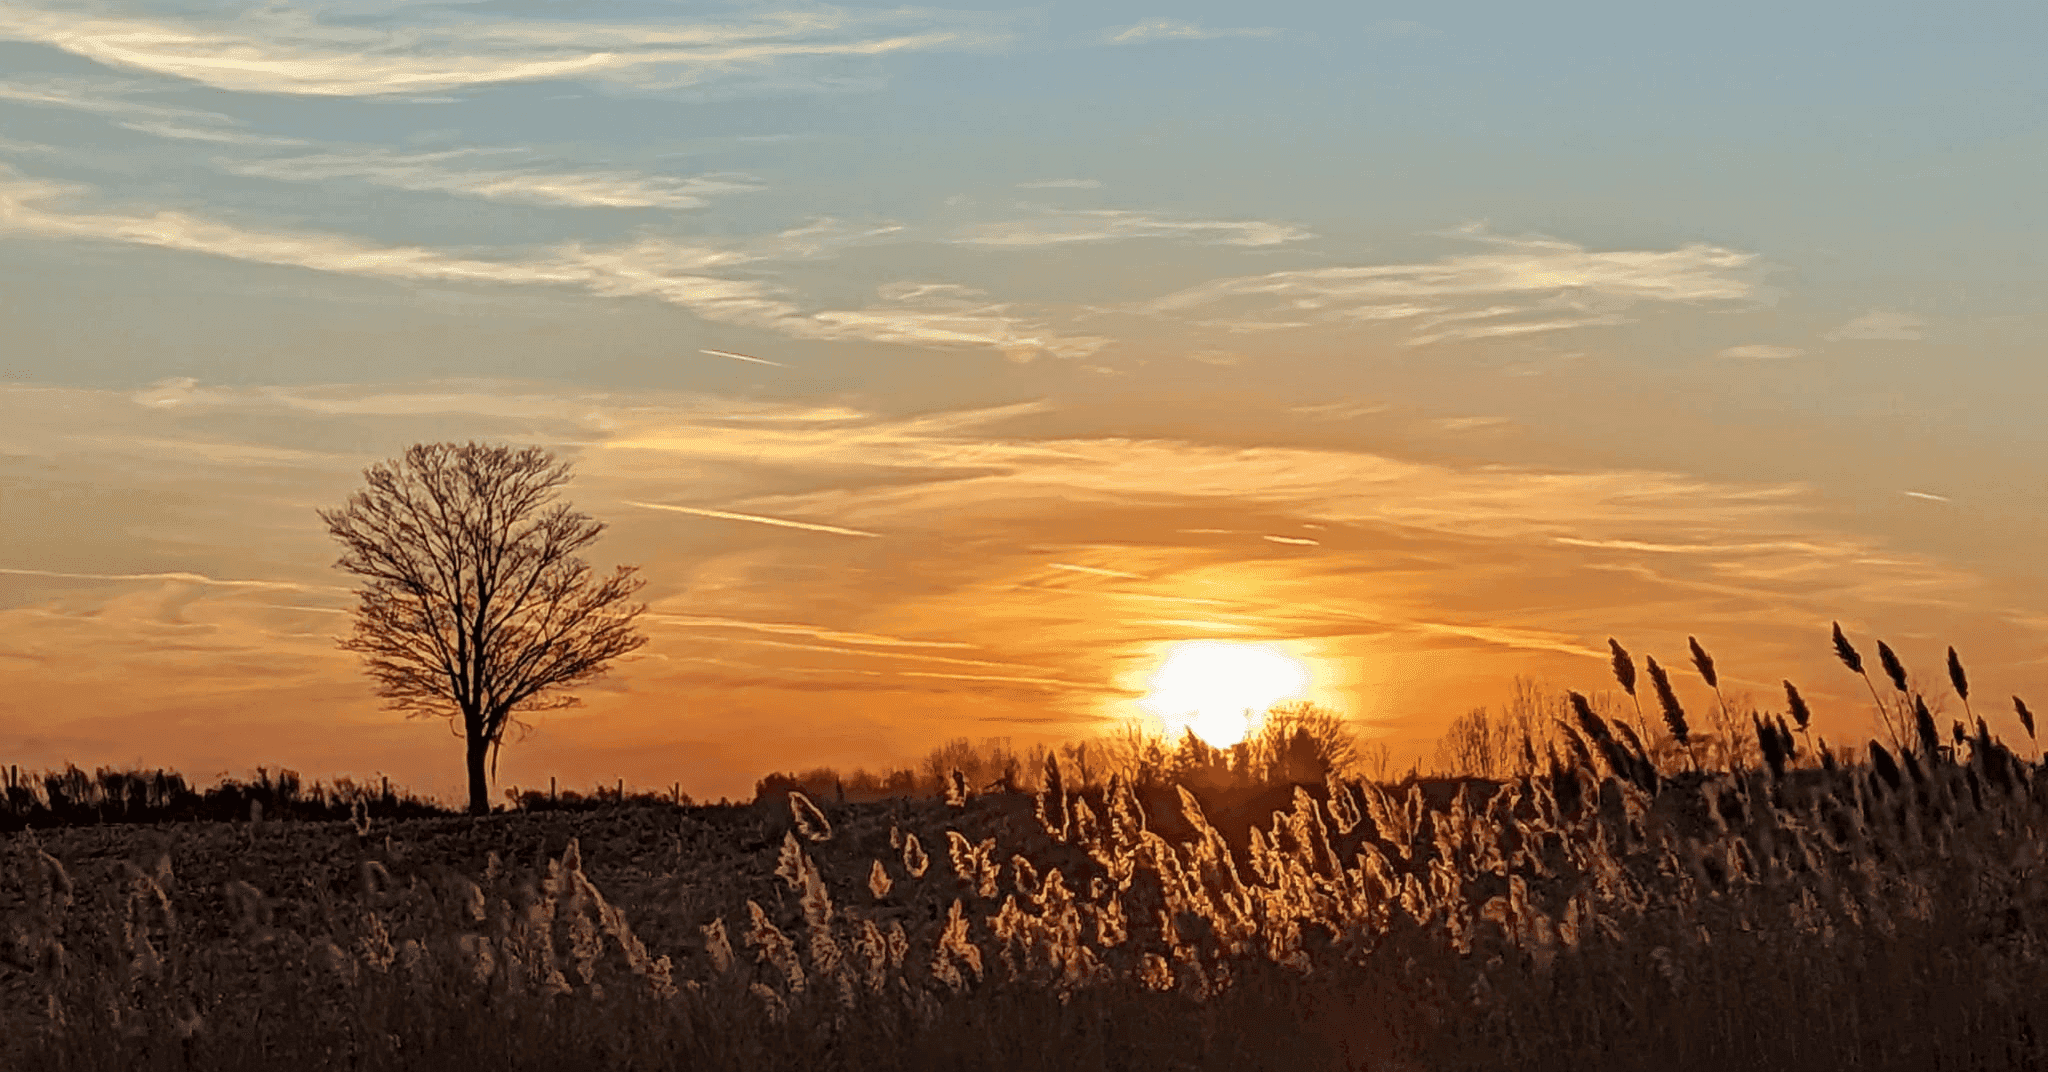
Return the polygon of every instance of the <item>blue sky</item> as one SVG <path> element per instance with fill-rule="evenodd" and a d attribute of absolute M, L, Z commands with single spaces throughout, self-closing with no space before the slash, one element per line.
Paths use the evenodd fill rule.
<path fill-rule="evenodd" d="M 0 4 L 0 663 L 34 684 L 0 703 L 0 752 L 27 764 L 105 763 L 141 758 L 202 773 L 292 762 L 308 772 L 401 771 L 429 788 L 453 777 L 422 727 L 383 712 L 332 638 L 350 601 L 311 509 L 340 501 L 367 465 L 422 440 L 482 438 L 550 446 L 579 466 L 572 502 L 614 525 L 603 554 L 642 566 L 666 625 L 582 710 L 539 719 L 545 753 L 507 751 L 508 778 L 621 776 L 737 794 L 767 767 L 904 760 L 945 736 L 1081 737 L 1124 714 L 1173 643 L 1212 638 L 1281 645 L 1315 672 L 1314 695 L 1411 756 L 1468 705 L 1500 702 L 1514 674 L 1599 689 L 1605 637 L 1665 652 L 1695 633 L 1766 702 L 1783 676 L 1842 703 L 1821 715 L 1844 740 L 1870 727 L 1822 643 L 1829 619 L 1883 635 L 1930 668 L 1951 642 L 2024 689 L 2039 675 L 2043 627 L 2042 228 L 2044 10 L 2037 5 L 1568 6 L 1072 5 L 1008 8 L 599 3 Z M 804 522 L 813 530 L 678 513 L 664 505 Z M 749 715 L 783 720 L 787 738 L 742 732 Z"/>

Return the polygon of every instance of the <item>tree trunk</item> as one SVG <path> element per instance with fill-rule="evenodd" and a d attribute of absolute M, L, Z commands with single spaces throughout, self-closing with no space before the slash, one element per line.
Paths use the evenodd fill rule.
<path fill-rule="evenodd" d="M 485 764 L 489 742 L 480 733 L 473 729 L 468 735 L 467 750 L 467 767 L 469 786 L 469 814 L 474 815 L 487 815 L 490 810 Z"/>

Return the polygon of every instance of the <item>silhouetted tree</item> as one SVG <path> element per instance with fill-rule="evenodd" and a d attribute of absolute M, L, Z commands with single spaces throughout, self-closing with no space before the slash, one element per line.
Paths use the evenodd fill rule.
<path fill-rule="evenodd" d="M 484 758 L 494 754 L 513 713 L 574 706 L 581 701 L 561 690 L 599 675 L 611 660 L 644 644 L 631 623 L 646 607 L 626 603 L 643 584 L 628 566 L 597 582 L 578 555 L 606 526 L 553 500 L 571 470 L 538 447 L 519 449 L 473 443 L 414 445 L 400 459 L 365 470 L 367 489 L 353 494 L 342 510 L 318 513 L 345 550 L 336 567 L 368 579 L 356 608 L 354 633 L 339 646 L 360 653 L 389 708 L 460 719 L 465 739 L 471 813 L 488 812 Z"/>
<path fill-rule="evenodd" d="M 1492 777 L 1506 765 L 1509 750 L 1505 740 L 1509 729 L 1506 719 L 1490 718 L 1487 706 L 1473 707 L 1449 724 L 1435 747 L 1435 767 L 1444 774 Z"/>
<path fill-rule="evenodd" d="M 1341 714 L 1305 699 L 1271 705 L 1249 740 L 1253 756 L 1264 761 L 1266 780 L 1272 784 L 1321 782 L 1326 776 L 1353 777 L 1361 761 L 1357 737 Z"/>

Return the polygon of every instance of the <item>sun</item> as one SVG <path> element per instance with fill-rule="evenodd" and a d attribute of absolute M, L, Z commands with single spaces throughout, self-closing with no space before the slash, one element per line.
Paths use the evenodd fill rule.
<path fill-rule="evenodd" d="M 1305 665 L 1274 646 L 1216 641 L 1193 641 L 1174 644 L 1148 682 L 1150 693 L 1137 702 L 1162 720 L 1169 735 L 1176 737 L 1189 728 L 1211 746 L 1228 747 L 1244 739 L 1253 730 L 1253 720 L 1275 702 L 1301 696 L 1308 688 L 1310 676 Z"/>

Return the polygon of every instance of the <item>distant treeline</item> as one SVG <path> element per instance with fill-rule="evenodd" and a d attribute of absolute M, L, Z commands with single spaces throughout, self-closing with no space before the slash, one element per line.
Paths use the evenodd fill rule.
<path fill-rule="evenodd" d="M 1384 777 L 1384 763 L 1370 771 L 1372 751 L 1363 749 L 1340 716 L 1311 702 L 1274 705 L 1248 739 L 1228 747 L 1213 747 L 1187 731 L 1177 738 L 1160 736 L 1132 722 L 1101 738 L 1016 750 L 1008 738 L 989 738 L 977 743 L 958 737 L 932 749 L 916 766 L 873 771 L 817 767 L 798 773 L 772 773 L 756 782 L 756 801 L 797 790 L 816 800 L 855 803 L 906 797 L 943 796 L 956 770 L 970 792 L 1039 790 L 1048 760 L 1057 757 L 1067 787 L 1097 790 L 1115 774 L 1139 789 L 1179 784 L 1204 788 L 1253 789 L 1282 784 L 1321 784 L 1329 775 Z"/>
<path fill-rule="evenodd" d="M 181 774 L 163 769 L 122 771 L 102 768 L 90 774 L 71 764 L 61 771 L 26 772 L 11 764 L 4 769 L 4 793 L 0 793 L 0 830 L 93 824 L 273 820 L 321 821 L 412 818 L 455 814 L 434 802 L 392 788 L 387 778 L 374 785 L 356 783 L 346 778 L 306 786 L 295 771 L 258 768 L 254 780 L 225 779 L 209 789 L 194 789 Z"/>
<path fill-rule="evenodd" d="M 1146 733 L 1133 724 L 1107 737 L 1017 750 L 1007 738 L 953 739 L 934 748 L 914 767 L 843 773 L 831 767 L 768 775 L 757 781 L 753 801 L 776 800 L 795 789 L 822 803 L 944 797 L 956 777 L 968 793 L 1038 791 L 1049 759 L 1057 758 L 1068 788 L 1098 790 L 1118 774 L 1139 790 L 1179 783 L 1202 788 L 1255 789 L 1280 784 L 1320 784 L 1328 775 L 1358 776 L 1359 748 L 1339 716 L 1308 703 L 1274 707 L 1256 734 L 1230 748 L 1213 748 L 1189 733 L 1176 740 Z M 449 817 L 465 812 L 394 788 L 387 779 L 361 785 L 347 778 L 307 785 L 296 771 L 258 768 L 253 780 L 224 779 L 212 788 L 194 789 L 181 774 L 163 769 L 30 772 L 4 767 L 5 789 L 0 798 L 0 831 L 110 823 L 324 821 Z M 501 790 L 511 808 L 521 811 L 578 811 L 626 805 L 696 806 L 681 786 L 629 791 L 622 781 L 584 791 L 558 787 L 551 779 L 547 789 L 510 787 Z"/>

